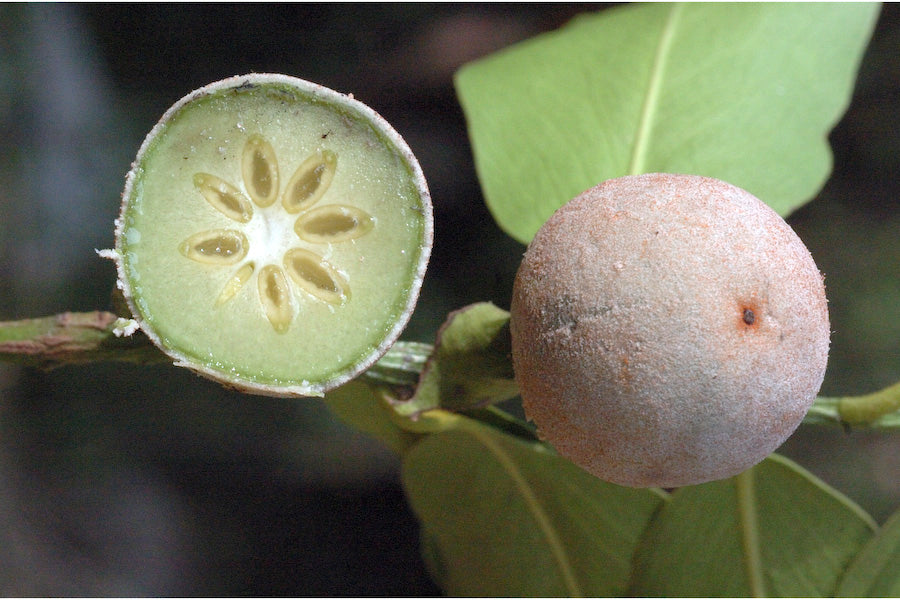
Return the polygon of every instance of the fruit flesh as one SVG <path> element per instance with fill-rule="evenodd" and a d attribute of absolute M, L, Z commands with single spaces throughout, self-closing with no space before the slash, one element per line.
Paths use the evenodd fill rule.
<path fill-rule="evenodd" d="M 119 227 L 120 278 L 143 327 L 165 349 L 192 368 L 240 387 L 245 381 L 269 394 L 320 393 L 327 385 L 374 361 L 402 328 L 414 303 L 431 243 L 430 202 L 419 170 L 407 149 L 353 108 L 352 101 L 336 104 L 322 100 L 312 83 L 301 89 L 285 76 L 273 83 L 255 75 L 251 84 L 209 88 L 167 115 L 145 143 L 129 181 Z M 286 259 L 299 250 L 319 263 L 301 272 Z M 306 197 L 299 200 L 287 183 L 295 173 L 305 186 Z M 317 235 L 301 237 L 297 230 L 315 210 L 320 217 L 309 226 Z M 341 217 L 335 225 L 321 218 L 333 213 Z M 313 276 L 297 286 L 296 277 Z"/>
<path fill-rule="evenodd" d="M 823 281 L 805 246 L 781 218 L 749 193 L 717 180 L 691 176 L 652 174 L 611 180 L 584 193 L 557 212 L 534 237 L 517 275 L 511 307 L 514 365 L 527 416 L 536 422 L 540 434 L 565 456 L 601 478 L 621 485 L 675 487 L 732 476 L 763 459 L 795 429 L 819 390 L 827 362 L 829 327 Z"/>

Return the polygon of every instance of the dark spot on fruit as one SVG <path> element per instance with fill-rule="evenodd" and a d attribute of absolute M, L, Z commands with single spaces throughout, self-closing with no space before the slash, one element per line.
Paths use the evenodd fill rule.
<path fill-rule="evenodd" d="M 748 325 L 753 325 L 756 319 L 754 312 L 749 308 L 744 308 L 742 317 L 744 322 Z"/>

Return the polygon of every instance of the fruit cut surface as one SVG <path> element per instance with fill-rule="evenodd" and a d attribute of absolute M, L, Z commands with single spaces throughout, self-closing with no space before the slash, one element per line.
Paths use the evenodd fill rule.
<path fill-rule="evenodd" d="M 401 137 L 375 112 L 349 97 L 305 81 L 281 75 L 255 74 L 212 83 L 177 102 L 148 135 L 128 176 L 116 236 L 119 283 L 142 330 L 180 364 L 232 386 L 267 395 L 319 395 L 369 367 L 397 339 L 414 306 L 429 255 L 432 237 L 431 203 L 421 169 Z"/>

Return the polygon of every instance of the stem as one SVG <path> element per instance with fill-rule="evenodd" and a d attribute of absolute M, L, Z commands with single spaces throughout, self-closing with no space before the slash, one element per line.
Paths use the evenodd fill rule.
<path fill-rule="evenodd" d="M 742 544 L 747 578 L 750 589 L 751 596 L 757 598 L 766 597 L 766 593 L 761 548 L 754 481 L 754 468 L 751 467 L 735 477 L 739 526 L 742 533 Z"/>
<path fill-rule="evenodd" d="M 804 419 L 805 424 L 862 428 L 879 429 L 900 429 L 900 381 L 888 387 L 869 394 L 857 396 L 831 397 L 818 397 Z"/>
<path fill-rule="evenodd" d="M 115 331 L 120 317 L 110 312 L 92 311 L 82 313 L 68 312 L 46 317 L 0 322 L 0 361 L 47 369 L 68 365 L 107 361 L 127 362 L 139 364 L 157 364 L 171 361 L 140 331 L 128 336 L 116 336 Z M 811 425 L 900 430 L 900 382 L 864 396 L 818 397 L 804 419 L 804 424 Z M 415 389 L 422 368 L 434 349 L 431 345 L 413 342 L 397 342 L 363 377 L 374 383 L 397 385 Z"/>
<path fill-rule="evenodd" d="M 398 341 L 389 349 L 379 361 L 362 375 L 374 383 L 415 387 L 418 382 L 420 374 L 433 350 L 433 345 L 423 343 Z"/>
<path fill-rule="evenodd" d="M 839 398 L 838 409 L 843 420 L 851 425 L 871 423 L 891 413 L 900 410 L 900 382 L 868 395 Z"/>
<path fill-rule="evenodd" d="M 535 426 L 512 415 L 507 413 L 496 406 L 487 406 L 473 410 L 465 411 L 465 415 L 482 423 L 514 436 L 525 441 L 540 442 Z"/>
<path fill-rule="evenodd" d="M 95 311 L 83 313 L 66 312 L 53 316 L 0 323 L 0 360 L 28 366 L 50 369 L 66 365 L 105 361 L 121 361 L 145 364 L 161 363 L 170 360 L 142 334 L 119 337 L 114 334 L 119 317 L 111 312 Z"/>

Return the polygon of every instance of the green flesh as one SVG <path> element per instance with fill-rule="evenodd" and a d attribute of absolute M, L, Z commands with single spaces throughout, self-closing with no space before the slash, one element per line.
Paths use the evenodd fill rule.
<path fill-rule="evenodd" d="M 276 386 L 316 386 L 350 370 L 373 354 L 408 312 L 411 294 L 417 293 L 420 263 L 430 241 L 428 200 L 422 198 L 413 169 L 390 139 L 351 107 L 331 104 L 283 83 L 221 89 L 185 104 L 168 119 L 139 157 L 124 207 L 118 245 L 131 304 L 162 347 L 192 365 L 215 371 L 222 380 Z M 281 199 L 294 173 L 312 156 L 329 157 L 337 157 L 334 173 L 325 190 L 317 201 L 290 215 Z M 247 172 L 259 174 L 261 184 L 249 191 L 242 178 L 242 159 L 246 147 L 258 147 L 260 138 L 271 145 L 277 164 L 278 199 L 265 199 L 270 181 L 264 149 L 253 151 Z M 216 178 L 238 190 L 250 201 L 251 217 L 243 223 L 232 195 L 201 191 L 201 184 Z M 226 258 L 213 256 L 217 246 L 198 233 L 215 230 L 233 232 L 224 234 Z M 295 247 L 307 251 L 292 273 L 283 258 Z M 273 318 L 262 300 L 278 301 L 277 280 L 288 287 Z M 299 237 L 295 225 L 302 231 L 334 228 L 333 242 L 325 235 Z M 239 257 L 240 233 L 249 240 L 245 256 Z M 268 264 L 280 268 L 285 277 L 272 277 Z M 196 252 L 187 251 L 188 240 L 199 240 Z M 298 222 L 311 212 L 305 230 Z M 329 205 L 335 205 L 333 218 L 327 218 Z M 213 206 L 218 196 L 226 210 Z M 258 280 L 261 272 L 266 273 L 262 289 Z M 305 285 L 297 284 L 295 277 L 306 277 Z M 346 231 L 358 223 L 358 232 Z"/>

